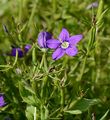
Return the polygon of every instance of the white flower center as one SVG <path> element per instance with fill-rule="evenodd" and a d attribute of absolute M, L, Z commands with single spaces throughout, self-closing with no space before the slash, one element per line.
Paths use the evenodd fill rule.
<path fill-rule="evenodd" d="M 63 42 L 61 45 L 62 48 L 65 49 L 69 47 L 69 42 Z"/>

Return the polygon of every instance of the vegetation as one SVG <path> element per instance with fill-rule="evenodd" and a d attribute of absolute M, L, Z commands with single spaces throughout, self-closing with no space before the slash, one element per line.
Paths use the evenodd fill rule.
<path fill-rule="evenodd" d="M 1 0 L 0 3 L 0 93 L 4 94 L 5 106 L 0 106 L 0 120 L 52 120 L 56 119 L 63 120 L 109 120 L 110 118 L 110 74 L 110 29 L 110 16 L 109 11 L 110 0 L 100 0 L 93 3 L 96 5 L 90 5 L 95 1 L 89 0 L 30 0 Z M 78 51 L 77 55 L 72 57 L 65 55 L 61 58 L 57 60 L 52 59 L 53 50 L 46 48 L 41 48 L 38 43 L 38 36 L 40 32 L 45 31 L 51 33 L 53 37 L 57 39 L 62 29 L 62 28 L 66 28 L 69 32 L 71 36 L 79 34 L 83 34 L 83 38 L 77 45 Z M 19 55 L 19 51 L 15 50 L 15 54 L 13 56 L 11 52 L 13 48 L 20 48 L 23 55 L 20 59 Z M 31 46 L 26 54 L 25 52 L 25 48 L 26 44 Z"/>

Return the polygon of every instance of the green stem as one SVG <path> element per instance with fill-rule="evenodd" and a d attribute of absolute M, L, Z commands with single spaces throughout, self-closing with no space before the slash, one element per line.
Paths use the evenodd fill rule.
<path fill-rule="evenodd" d="M 35 73 L 37 61 L 36 58 L 36 52 L 35 45 L 33 45 L 32 53 L 32 57 L 33 67 L 33 73 Z"/>
<path fill-rule="evenodd" d="M 84 73 L 86 63 L 87 59 L 87 57 L 86 55 L 83 61 L 82 67 L 80 73 L 80 75 L 78 76 L 76 81 L 80 81 L 81 80 Z"/>
<path fill-rule="evenodd" d="M 61 102 L 60 100 L 61 104 L 61 108 L 62 120 L 64 120 L 64 111 L 63 111 L 65 104 L 65 82 L 67 79 L 67 75 L 68 63 L 68 59 L 69 61 L 68 56 L 65 56 L 64 63 L 63 61 L 63 66 L 61 66 L 65 69 L 64 73 L 64 77 L 61 82 Z"/>
<path fill-rule="evenodd" d="M 41 105 L 41 120 L 44 120 L 44 114 L 43 109 L 43 105 Z"/>
<path fill-rule="evenodd" d="M 61 86 L 61 108 L 62 120 L 64 120 L 64 112 L 63 112 L 65 101 L 64 88 L 64 86 Z"/>
<path fill-rule="evenodd" d="M 44 54 L 43 54 L 40 65 L 40 70 L 42 68 L 44 60 Z"/>
<path fill-rule="evenodd" d="M 46 52 L 43 53 L 45 54 L 43 54 L 40 66 L 41 69 L 43 65 L 44 64 L 45 71 L 48 72 L 47 61 L 46 56 Z"/>
<path fill-rule="evenodd" d="M 47 79 L 49 77 L 45 76 L 42 82 L 41 91 L 41 102 L 42 100 L 41 105 L 41 120 L 44 120 L 45 118 L 44 106 L 45 102 L 45 96 L 43 95 L 46 95 L 46 91 Z"/>
<path fill-rule="evenodd" d="M 61 104 L 62 110 L 64 107 L 65 102 L 64 99 L 64 87 L 62 85 L 61 90 Z"/>
<path fill-rule="evenodd" d="M 41 90 L 41 102 L 42 100 L 41 105 L 41 120 L 44 120 L 45 118 L 45 114 L 44 109 L 45 111 L 44 107 L 45 101 L 46 92 L 47 80 L 48 77 L 46 75 L 42 81 Z M 44 51 L 41 62 L 40 67 L 41 69 L 44 64 L 44 68 L 47 74 L 48 71 L 47 62 L 46 55 L 46 51 Z M 44 95 L 45 95 L 45 96 L 44 97 Z"/>
<path fill-rule="evenodd" d="M 44 54 L 44 67 L 47 74 L 48 71 L 47 62 L 46 55 L 46 51 Z"/>
<path fill-rule="evenodd" d="M 84 73 L 85 68 L 88 55 L 89 55 L 91 50 L 92 50 L 92 48 L 94 45 L 96 38 L 96 26 L 92 26 L 91 30 L 90 31 L 90 40 L 88 41 L 87 52 L 82 64 L 82 67 L 80 71 L 80 75 L 77 77 L 77 81 L 80 81 L 81 80 Z"/>
<path fill-rule="evenodd" d="M 32 20 L 34 16 L 36 10 L 37 2 L 32 3 L 34 4 L 31 14 L 29 19 L 28 26 L 29 27 L 32 22 Z"/>
<path fill-rule="evenodd" d="M 22 2 L 24 1 L 20 0 L 19 1 L 19 21 L 21 21 L 22 17 L 22 9 L 23 5 Z"/>
<path fill-rule="evenodd" d="M 34 109 L 34 120 L 38 120 L 36 118 L 36 106 Z"/>
<path fill-rule="evenodd" d="M 104 1 L 102 0 L 100 0 L 98 8 L 97 15 L 96 14 L 97 21 L 99 19 L 103 11 L 104 5 Z"/>

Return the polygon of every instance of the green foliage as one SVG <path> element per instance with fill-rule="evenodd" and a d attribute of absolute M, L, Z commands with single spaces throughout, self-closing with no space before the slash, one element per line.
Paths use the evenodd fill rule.
<path fill-rule="evenodd" d="M 27 106 L 26 110 L 25 113 L 26 111 L 26 116 L 28 120 L 37 120 L 35 119 L 34 118 L 34 114 L 36 114 L 35 111 L 36 108 L 32 106 Z"/>
<path fill-rule="evenodd" d="M 70 109 L 69 107 L 70 110 L 64 111 L 71 114 L 79 114 L 83 113 L 83 112 L 88 110 L 91 106 L 96 104 L 100 101 L 96 99 L 89 99 L 81 98 L 77 100 L 72 102 L 70 105 Z M 72 109 L 72 110 L 71 111 L 71 109 Z"/>
<path fill-rule="evenodd" d="M 107 112 L 99 119 L 101 120 L 105 120 L 107 115 L 109 112 L 109 110 L 107 110 Z"/>
<path fill-rule="evenodd" d="M 35 106 L 37 104 L 38 100 L 36 100 L 36 97 L 34 91 L 31 91 L 33 90 L 29 87 L 25 85 L 24 87 L 24 85 L 21 81 L 19 84 L 19 91 L 21 96 L 23 100 L 23 102 L 25 102 L 29 104 L 30 105 L 34 105 Z"/>
<path fill-rule="evenodd" d="M 70 0 L 15 0 L 17 1 L 9 0 L 1 0 L 0 3 L 0 93 L 4 93 L 7 106 L 0 108 L 0 120 L 5 120 L 5 118 L 9 117 L 13 120 L 52 120 L 56 119 L 65 120 L 110 120 L 110 86 L 110 77 L 109 73 L 110 69 L 110 39 L 109 41 L 110 35 L 110 16 L 109 12 L 110 0 L 98 0 L 99 7 L 88 9 L 86 7 L 94 1 Z M 63 27 L 68 29 L 71 35 L 79 34 L 83 34 L 83 39 L 77 46 L 79 51 L 78 55 L 74 57 L 65 56 L 59 60 L 53 61 L 51 56 L 53 51 L 49 50 L 45 50 L 40 48 L 37 43 L 37 38 L 40 31 L 44 30 L 49 32 L 53 34 L 53 37 L 57 38 L 60 32 Z M 18 53 L 15 58 L 9 55 L 11 51 L 11 46 L 15 47 L 19 47 L 23 49 L 26 44 L 31 44 L 32 47 L 28 53 L 22 58 L 18 58 Z"/>

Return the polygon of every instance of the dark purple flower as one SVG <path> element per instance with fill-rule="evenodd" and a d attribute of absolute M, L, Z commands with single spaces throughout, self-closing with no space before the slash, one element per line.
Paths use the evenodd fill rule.
<path fill-rule="evenodd" d="M 0 93 L 0 107 L 2 107 L 6 105 L 6 103 L 5 103 L 3 94 Z"/>
<path fill-rule="evenodd" d="M 24 47 L 24 52 L 27 53 L 31 48 L 31 44 L 30 46 L 29 44 Z"/>
<path fill-rule="evenodd" d="M 50 39 L 52 39 L 52 35 L 48 32 L 43 32 L 45 31 L 41 32 L 38 34 L 38 45 L 42 48 L 47 48 L 47 46 L 46 41 Z"/>
<path fill-rule="evenodd" d="M 30 46 L 29 44 L 25 46 L 24 49 L 18 48 L 12 48 L 10 56 L 11 55 L 12 56 L 16 56 L 16 55 L 18 51 L 18 57 L 20 58 L 24 57 L 25 54 L 30 50 L 31 46 L 31 44 Z"/>
<path fill-rule="evenodd" d="M 21 48 L 12 48 L 11 55 L 12 56 L 16 56 L 16 55 L 18 51 L 18 57 L 20 58 L 24 56 L 23 51 Z"/>
<path fill-rule="evenodd" d="M 52 39 L 48 40 L 47 43 L 47 47 L 53 49 L 55 49 L 54 53 L 52 55 L 53 60 L 57 60 L 61 58 L 64 54 L 66 54 L 70 56 L 74 56 L 78 53 L 77 46 L 76 48 L 77 43 L 81 40 L 83 36 L 81 34 L 73 36 L 71 36 L 70 38 L 69 33 L 65 28 L 63 28 L 58 38 L 60 40 Z"/>

